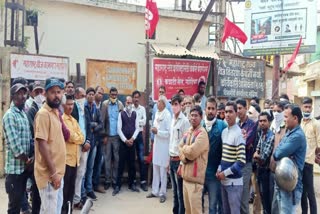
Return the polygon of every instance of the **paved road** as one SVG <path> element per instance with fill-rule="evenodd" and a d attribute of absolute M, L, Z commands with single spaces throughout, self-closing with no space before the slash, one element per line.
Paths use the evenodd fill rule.
<path fill-rule="evenodd" d="M 147 192 L 134 193 L 128 190 L 125 185 L 117 196 L 113 197 L 112 195 L 112 191 L 108 190 L 106 194 L 97 194 L 98 200 L 94 202 L 94 206 L 92 208 L 90 213 L 95 213 L 100 214 L 104 213 L 119 214 L 125 214 L 129 213 L 134 214 L 148 213 L 155 214 L 167 214 L 171 213 L 172 207 L 172 190 L 168 190 L 168 197 L 166 202 L 162 204 L 160 203 L 158 198 L 146 199 Z M 4 179 L 0 179 L 0 213 L 2 214 L 6 213 L 7 203 L 7 195 L 4 188 Z M 317 197 L 318 207 L 320 210 L 320 175 L 315 176 L 315 189 L 317 192 Z M 75 214 L 79 214 L 81 212 L 74 212 Z"/>

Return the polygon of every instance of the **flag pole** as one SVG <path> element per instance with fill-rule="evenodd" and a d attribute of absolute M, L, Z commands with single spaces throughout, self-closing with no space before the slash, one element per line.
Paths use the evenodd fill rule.
<path fill-rule="evenodd" d="M 150 47 L 149 36 L 149 32 L 150 28 L 148 28 L 146 32 L 147 36 L 146 45 L 146 83 L 146 120 L 147 120 L 146 125 L 146 136 L 145 134 L 146 139 L 145 152 L 149 153 L 149 145 L 150 127 L 150 123 L 149 125 L 150 117 L 150 113 L 149 115 L 150 109 L 149 103 L 150 91 L 150 83 L 149 85 L 150 79 Z"/>

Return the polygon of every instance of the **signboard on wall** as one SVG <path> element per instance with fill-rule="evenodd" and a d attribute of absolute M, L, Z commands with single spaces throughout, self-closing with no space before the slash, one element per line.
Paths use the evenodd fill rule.
<path fill-rule="evenodd" d="M 218 83 L 217 90 L 217 96 L 226 97 L 235 97 L 250 98 L 254 97 L 265 98 L 265 66 L 264 61 L 260 60 L 241 59 L 237 58 L 232 59 L 221 59 L 217 61 L 216 65 L 217 79 Z"/>
<path fill-rule="evenodd" d="M 69 67 L 69 60 L 67 57 L 49 56 L 40 55 L 18 54 L 11 54 L 10 59 L 11 74 L 11 78 L 22 77 L 29 80 L 36 80 L 43 81 L 50 77 L 62 78 L 68 81 Z"/>
<path fill-rule="evenodd" d="M 246 56 L 252 56 L 282 54 L 292 54 L 301 36 L 303 38 L 299 53 L 312 53 L 316 51 L 317 15 L 317 0 L 283 0 L 279 1 L 261 0 L 246 0 L 245 7 L 245 32 L 249 39 L 245 44 L 243 54 Z"/>
<path fill-rule="evenodd" d="M 133 91 L 137 89 L 137 63 L 133 62 L 123 62 L 115 61 L 101 60 L 87 59 L 87 87 L 95 87 L 99 85 L 104 88 L 105 93 L 109 93 L 110 87 L 117 87 L 118 93 L 124 95 L 130 95 Z"/>
<path fill-rule="evenodd" d="M 163 85 L 166 87 L 166 96 L 168 99 L 178 92 L 178 90 L 183 89 L 186 95 L 192 95 L 197 92 L 198 84 L 201 80 L 207 82 L 208 76 L 210 69 L 211 62 L 209 61 L 198 60 L 184 59 L 160 58 L 153 58 L 152 71 L 153 69 L 153 99 L 158 101 L 158 95 L 159 87 Z"/>

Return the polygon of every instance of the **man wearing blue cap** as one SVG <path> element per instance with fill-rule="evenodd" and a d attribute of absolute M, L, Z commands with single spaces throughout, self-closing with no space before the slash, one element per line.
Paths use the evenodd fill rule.
<path fill-rule="evenodd" d="M 60 214 L 63 201 L 63 178 L 65 173 L 66 157 L 66 152 L 65 139 L 62 130 L 62 120 L 58 109 L 61 103 L 64 85 L 61 81 L 55 78 L 48 78 L 45 84 L 46 98 L 46 102 L 38 112 L 35 119 L 34 129 L 35 147 L 35 170 L 34 168 L 35 179 L 38 187 L 41 200 L 41 213 Z"/>
<path fill-rule="evenodd" d="M 33 161 L 29 156 L 31 135 L 27 116 L 23 110 L 27 96 L 27 88 L 20 83 L 17 83 L 12 86 L 10 90 L 11 94 L 12 104 L 3 117 L 3 129 L 4 133 L 6 150 L 5 167 L 6 178 L 5 185 L 6 191 L 8 195 L 8 213 L 20 213 L 22 199 L 23 199 L 26 187 L 26 183 L 29 175 L 28 170 L 26 170 L 27 166 L 30 166 Z"/>

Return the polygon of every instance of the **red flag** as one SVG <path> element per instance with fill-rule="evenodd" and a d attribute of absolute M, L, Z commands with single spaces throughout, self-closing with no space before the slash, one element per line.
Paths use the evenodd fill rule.
<path fill-rule="evenodd" d="M 150 38 L 153 36 L 153 35 L 155 31 L 157 24 L 159 20 L 159 15 L 157 6 L 156 1 L 157 0 L 146 0 L 146 4 L 145 19 L 145 23 L 146 33 L 149 39 Z"/>
<path fill-rule="evenodd" d="M 300 39 L 290 59 L 287 65 L 283 70 L 284 73 L 288 71 L 294 62 L 298 53 L 299 53 L 300 45 L 301 47 L 302 37 L 300 37 Z"/>
<path fill-rule="evenodd" d="M 237 38 L 241 43 L 245 44 L 246 40 L 247 42 L 247 37 L 245 33 L 235 24 L 226 18 L 225 17 L 224 24 L 224 30 L 222 38 L 222 42 L 226 42 L 225 41 L 229 36 L 232 37 Z"/>

